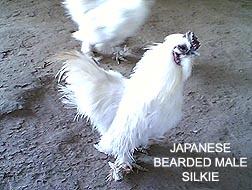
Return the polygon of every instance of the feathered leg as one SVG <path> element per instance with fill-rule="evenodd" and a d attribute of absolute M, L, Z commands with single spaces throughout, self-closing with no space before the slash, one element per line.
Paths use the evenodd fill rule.
<path fill-rule="evenodd" d="M 140 165 L 139 165 L 134 161 L 121 161 L 121 163 L 118 159 L 114 162 L 116 163 L 108 162 L 111 169 L 109 174 L 106 179 L 109 181 L 112 180 L 119 181 L 123 179 L 124 175 L 131 173 L 135 168 L 138 171 L 148 171 L 148 170 Z"/>

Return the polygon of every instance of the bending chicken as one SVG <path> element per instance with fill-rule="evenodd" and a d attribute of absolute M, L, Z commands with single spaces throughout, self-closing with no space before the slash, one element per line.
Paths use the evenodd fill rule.
<path fill-rule="evenodd" d="M 78 31 L 73 33 L 73 37 L 82 42 L 82 46 L 81 51 L 84 53 L 90 53 L 94 49 L 98 52 L 104 54 L 115 54 L 116 60 L 123 60 L 125 56 L 130 55 L 130 50 L 127 48 L 120 49 L 116 46 L 122 43 L 127 38 L 133 36 L 138 29 L 143 25 L 150 11 L 150 7 L 154 0 L 65 0 L 63 3 L 73 21 L 77 23 L 79 28 Z"/>

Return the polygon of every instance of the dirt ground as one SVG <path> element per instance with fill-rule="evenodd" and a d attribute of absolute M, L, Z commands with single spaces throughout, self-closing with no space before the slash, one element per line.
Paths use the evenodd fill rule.
<path fill-rule="evenodd" d="M 57 82 L 54 77 L 61 65 L 57 63 L 49 63 L 48 58 L 59 52 L 76 49 L 80 50 L 80 43 L 71 37 L 71 33 L 77 29 L 76 25 L 66 16 L 59 0 L 45 0 L 41 1 L 27 0 L 23 1 L 15 0 L 2 0 L 0 8 L 0 109 L 0 190 L 39 189 L 43 190 L 88 189 L 153 189 L 164 190 L 168 189 L 179 190 L 185 189 L 202 190 L 218 189 L 243 190 L 252 190 L 252 116 L 251 112 L 252 104 L 252 68 L 251 64 L 252 56 L 252 1 L 248 0 L 237 1 L 231 0 L 213 1 L 158 0 L 152 10 L 152 14 L 148 21 L 136 35 L 128 40 L 128 46 L 134 46 L 154 42 L 161 42 L 168 34 L 180 32 L 194 31 L 201 41 L 201 56 L 196 59 L 196 63 L 191 77 L 186 83 L 184 91 L 185 102 L 184 109 L 184 117 L 180 124 L 169 133 L 164 141 L 150 147 L 149 155 L 160 157 L 171 157 L 169 150 L 173 143 L 184 142 L 196 143 L 211 142 L 226 142 L 231 143 L 232 153 L 220 155 L 211 154 L 212 157 L 217 156 L 234 157 L 238 159 L 243 156 L 248 158 L 247 168 L 209 168 L 209 171 L 220 171 L 220 182 L 182 182 L 181 174 L 186 168 L 154 168 L 153 163 L 142 164 L 150 171 L 130 174 L 121 182 L 106 182 L 105 178 L 109 171 L 109 167 L 107 163 L 111 158 L 97 151 L 93 146 L 99 139 L 98 134 L 83 120 L 73 121 L 75 110 L 66 109 L 59 100 L 60 96 L 57 92 Z M 109 58 L 102 66 L 117 70 L 128 76 L 135 63 L 123 63 L 119 65 Z M 197 157 L 206 155 L 196 153 Z"/>

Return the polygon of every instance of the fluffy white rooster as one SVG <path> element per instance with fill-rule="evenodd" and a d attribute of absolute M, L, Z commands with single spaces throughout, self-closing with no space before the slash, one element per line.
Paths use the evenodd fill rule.
<path fill-rule="evenodd" d="M 113 155 L 116 159 L 115 163 L 108 163 L 112 169 L 111 177 L 117 180 L 121 179 L 123 173 L 131 171 L 133 167 L 137 166 L 133 157 L 134 150 L 138 147 L 147 145 L 149 139 L 153 139 L 161 137 L 172 128 L 176 126 L 181 119 L 182 115 L 182 107 L 183 99 L 182 94 L 184 81 L 190 76 L 192 67 L 192 61 L 193 55 L 198 55 L 197 50 L 201 45 L 192 31 L 185 34 L 173 34 L 166 37 L 164 42 L 157 44 L 146 51 L 142 58 L 135 67 L 130 79 L 126 79 L 119 73 L 111 70 L 107 71 L 101 68 L 88 56 L 77 52 L 67 53 L 63 56 L 65 63 L 63 67 L 58 74 L 58 79 L 65 82 L 63 86 L 60 86 L 60 90 L 63 94 L 64 102 L 77 108 L 78 114 L 86 116 L 90 119 L 95 128 L 99 131 L 101 137 L 100 142 L 95 146 L 99 151 Z"/>
<path fill-rule="evenodd" d="M 123 41 L 127 38 L 133 36 L 136 31 L 142 26 L 148 15 L 150 11 L 150 7 L 154 0 L 65 0 L 63 3 L 73 21 L 77 23 L 79 28 L 78 31 L 73 33 L 73 37 L 82 42 L 82 47 L 81 49 L 83 53 L 87 53 L 91 52 L 93 48 L 100 53 L 105 54 L 112 54 L 114 53 L 117 59 L 122 59 L 126 56 L 131 54 L 128 48 L 120 49 L 114 47 L 124 42 Z"/>

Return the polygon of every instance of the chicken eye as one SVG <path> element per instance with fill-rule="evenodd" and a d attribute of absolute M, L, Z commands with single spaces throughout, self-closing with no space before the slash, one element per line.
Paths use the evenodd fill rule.
<path fill-rule="evenodd" d="M 178 48 L 183 52 L 187 51 L 187 46 L 185 45 L 178 45 Z"/>

